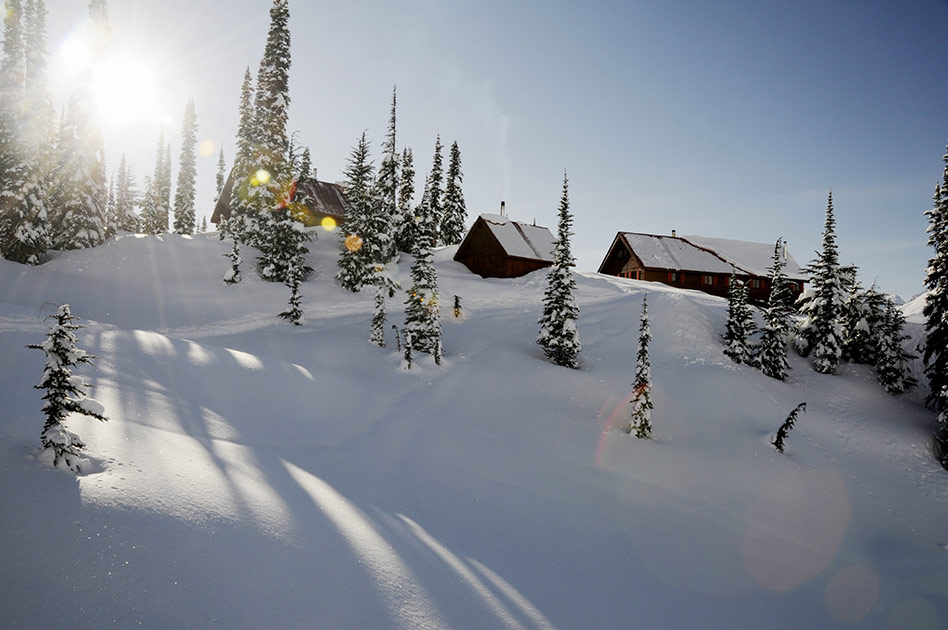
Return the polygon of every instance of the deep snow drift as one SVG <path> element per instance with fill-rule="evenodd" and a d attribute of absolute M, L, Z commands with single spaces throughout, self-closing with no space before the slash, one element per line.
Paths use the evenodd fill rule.
<path fill-rule="evenodd" d="M 245 263 L 243 283 L 231 287 L 222 282 L 229 245 L 213 236 L 122 237 L 97 249 L 69 252 L 36 269 L 0 260 L 0 536 L 4 586 L 0 591 L 0 619 L 16 627 L 453 628 L 660 628 L 939 627 L 948 617 L 948 476 L 926 452 L 935 416 L 920 405 L 918 392 L 900 400 L 884 393 L 867 366 L 843 366 L 839 377 L 819 375 L 794 355 L 790 380 L 784 384 L 732 363 L 721 353 L 726 305 L 720 298 L 586 272 L 578 276 L 583 369 L 574 372 L 545 362 L 536 339 L 545 271 L 514 280 L 483 280 L 452 261 L 450 248 L 435 255 L 444 310 L 444 366 L 425 359 L 404 372 L 390 327 L 385 350 L 368 343 L 373 293 L 349 294 L 334 285 L 337 236 L 321 232 L 308 261 L 317 271 L 302 287 L 305 325 L 295 328 L 275 315 L 286 307 L 288 288 L 260 281 Z M 68 427 L 86 441 L 92 467 L 79 478 L 43 467 L 31 457 L 40 434 L 42 353 L 24 347 L 44 339 L 53 305 L 67 302 L 81 319 L 80 346 L 97 356 L 95 367 L 81 369 L 111 421 L 72 419 Z M 655 440 L 637 440 L 617 428 L 627 422 L 642 296 L 649 294 Z M 769 441 L 788 413 L 804 400 L 808 405 L 779 455 Z M 402 295 L 388 302 L 389 321 L 401 327 Z M 454 295 L 462 296 L 463 318 L 455 321 L 448 308 Z M 406 286 L 410 260 L 403 256 L 398 275 Z"/>

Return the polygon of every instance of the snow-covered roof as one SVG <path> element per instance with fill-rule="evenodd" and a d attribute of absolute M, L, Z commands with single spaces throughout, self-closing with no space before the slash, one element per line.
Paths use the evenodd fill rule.
<path fill-rule="evenodd" d="M 481 214 L 480 217 L 507 254 L 512 257 L 549 261 L 554 260 L 552 255 L 555 239 L 550 231 L 544 227 L 523 223 L 511 220 L 507 217 L 495 214 Z"/>
<path fill-rule="evenodd" d="M 627 232 L 622 232 L 624 237 L 635 254 L 645 267 L 711 273 L 742 273 L 733 266 L 711 252 L 696 246 L 682 238 Z"/>
<path fill-rule="evenodd" d="M 766 277 L 770 275 L 767 268 L 771 268 L 774 249 L 774 243 L 760 243 L 718 238 L 711 238 L 698 235 L 688 235 L 681 238 L 702 248 L 709 249 L 735 266 L 753 275 Z M 791 279 L 805 279 L 806 275 L 802 271 L 796 260 L 787 252 L 784 273 Z"/>

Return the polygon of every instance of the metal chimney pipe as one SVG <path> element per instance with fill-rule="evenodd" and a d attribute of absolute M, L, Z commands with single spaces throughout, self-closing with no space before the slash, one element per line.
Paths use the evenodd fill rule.
<path fill-rule="evenodd" d="M 506 216 L 505 209 L 505 201 L 502 200 L 500 204 L 500 213 L 501 217 Z"/>
<path fill-rule="evenodd" d="M 672 237 L 676 237 L 676 230 L 674 229 L 671 230 L 671 235 Z"/>

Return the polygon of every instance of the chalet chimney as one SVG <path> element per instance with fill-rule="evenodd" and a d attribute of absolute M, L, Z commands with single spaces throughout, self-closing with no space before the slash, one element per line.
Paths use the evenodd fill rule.
<path fill-rule="evenodd" d="M 502 200 L 500 204 L 500 213 L 501 217 L 506 216 L 505 209 L 505 201 Z"/>
<path fill-rule="evenodd" d="M 671 235 L 672 237 L 676 237 L 676 230 L 674 229 L 671 230 Z"/>
<path fill-rule="evenodd" d="M 784 260 L 787 260 L 788 254 L 787 244 L 786 240 L 783 240 L 783 256 Z"/>

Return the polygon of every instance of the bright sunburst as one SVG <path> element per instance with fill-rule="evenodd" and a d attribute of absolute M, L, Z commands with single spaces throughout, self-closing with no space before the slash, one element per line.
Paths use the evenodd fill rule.
<path fill-rule="evenodd" d="M 92 89 L 99 113 L 105 122 L 112 124 L 125 124 L 158 118 L 158 92 L 151 71 L 140 61 L 130 56 L 121 55 L 109 57 L 93 63 L 91 67 Z"/>

